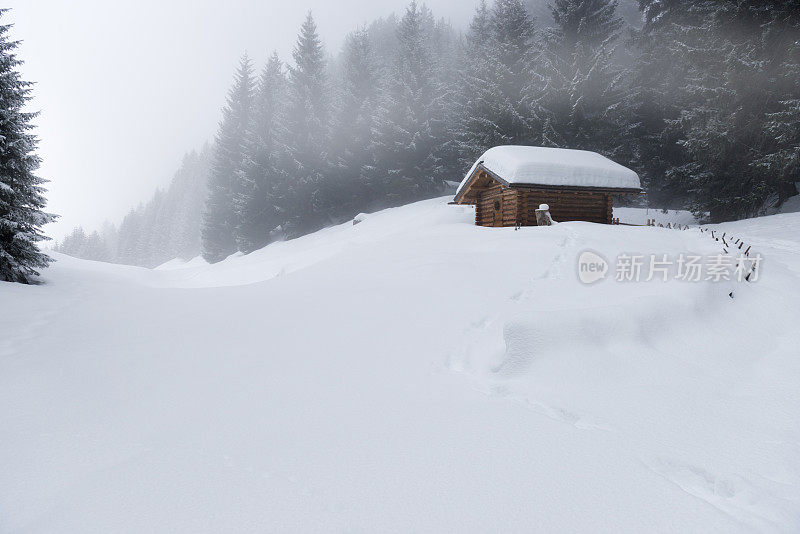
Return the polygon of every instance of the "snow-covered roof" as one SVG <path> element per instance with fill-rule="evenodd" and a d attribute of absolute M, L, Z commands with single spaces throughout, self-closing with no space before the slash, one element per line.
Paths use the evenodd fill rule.
<path fill-rule="evenodd" d="M 459 185 L 456 195 L 459 194 L 473 176 L 479 165 L 510 185 L 538 185 L 558 187 L 577 187 L 611 189 L 640 189 L 641 185 L 637 173 L 595 152 L 579 150 L 528 146 L 507 146 L 494 147 L 488 150 L 479 158 Z"/>

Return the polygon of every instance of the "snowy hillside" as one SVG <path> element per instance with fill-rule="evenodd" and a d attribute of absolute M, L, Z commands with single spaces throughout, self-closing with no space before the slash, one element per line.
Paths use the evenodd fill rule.
<path fill-rule="evenodd" d="M 471 207 L 448 206 L 444 197 L 370 215 L 357 225 L 346 224 L 211 265 L 196 261 L 150 270 L 58 257 L 41 286 L 0 285 L 3 319 L 0 330 L 0 531 L 5 532 L 673 532 L 797 532 L 800 528 L 800 337 L 797 326 L 800 297 L 800 214 L 785 214 L 719 226 L 764 256 L 757 282 L 714 281 L 615 281 L 615 262 L 619 255 L 716 255 L 722 246 L 701 231 L 570 223 L 516 230 L 474 227 Z M 587 249 L 609 261 L 608 278 L 587 286 L 578 280 L 577 258 Z"/>

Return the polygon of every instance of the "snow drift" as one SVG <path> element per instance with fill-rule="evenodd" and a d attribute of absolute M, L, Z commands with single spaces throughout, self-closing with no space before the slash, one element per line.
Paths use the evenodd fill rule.
<path fill-rule="evenodd" d="M 718 243 L 698 231 L 570 223 L 547 227 L 494 229 L 473 226 L 471 207 L 446 205 L 447 197 L 393 209 L 215 264 L 173 262 L 156 271 L 58 257 L 43 286 L 0 285 L 3 319 L 0 338 L 0 485 L 0 532 L 352 531 L 795 532 L 800 528 L 800 426 L 800 366 L 797 304 L 800 294 L 799 214 L 788 214 L 723 225 L 724 231 L 745 237 L 764 255 L 764 269 L 757 284 L 662 281 L 621 283 L 609 278 L 590 286 L 579 283 L 575 261 L 588 248 L 612 262 L 620 253 L 717 254 Z"/>

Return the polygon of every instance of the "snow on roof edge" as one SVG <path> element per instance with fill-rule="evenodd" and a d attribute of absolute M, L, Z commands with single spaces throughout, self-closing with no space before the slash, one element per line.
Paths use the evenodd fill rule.
<path fill-rule="evenodd" d="M 480 164 L 510 184 L 619 189 L 641 189 L 641 184 L 637 173 L 597 153 L 581 150 L 515 145 L 503 145 L 489 149 L 474 163 L 456 191 L 456 197 L 460 194 Z"/>

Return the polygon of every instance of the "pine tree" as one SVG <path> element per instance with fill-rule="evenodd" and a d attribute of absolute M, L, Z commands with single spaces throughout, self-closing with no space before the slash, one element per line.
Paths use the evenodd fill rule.
<path fill-rule="evenodd" d="M 166 226 L 165 233 L 166 240 L 164 253 L 165 259 L 159 263 L 175 258 L 189 260 L 201 253 L 200 231 L 207 194 L 207 186 L 213 151 L 207 142 L 199 151 L 192 150 L 184 156 L 181 166 L 175 174 L 166 191 L 166 195 L 162 206 L 163 222 Z M 108 236 L 108 232 L 103 232 L 104 237 Z"/>
<path fill-rule="evenodd" d="M 521 104 L 521 95 L 528 82 L 528 63 L 533 59 L 531 55 L 534 36 L 534 23 L 520 0 L 496 0 L 491 12 L 489 23 L 491 42 L 499 69 L 495 74 L 500 78 L 496 81 L 501 87 L 511 115 L 524 115 L 525 113 L 519 113 Z M 514 117 L 509 123 L 509 130 L 519 132 L 518 136 L 523 137 L 528 133 L 522 117 Z"/>
<path fill-rule="evenodd" d="M 777 203 L 779 205 L 788 198 L 799 193 L 796 185 L 800 180 L 800 98 L 789 98 L 781 102 L 782 110 L 768 114 L 764 132 L 775 139 L 777 146 L 776 150 L 761 157 L 758 162 L 768 173 L 775 178 L 776 185 Z M 794 76 L 800 77 L 800 69 L 794 69 Z M 794 94 L 800 94 L 799 90 Z"/>
<path fill-rule="evenodd" d="M 466 45 L 469 52 L 468 57 L 479 62 L 490 56 L 489 54 L 491 31 L 491 14 L 486 0 L 480 0 L 472 19 L 466 37 Z"/>
<path fill-rule="evenodd" d="M 144 224 L 140 238 L 139 247 L 143 266 L 150 268 L 155 267 L 173 258 L 168 251 L 169 225 L 169 216 L 171 212 L 167 205 L 165 191 L 159 187 L 151 200 L 145 205 L 144 214 Z"/>
<path fill-rule="evenodd" d="M 20 42 L 10 40 L 8 34 L 11 25 L 0 24 L 0 124 L 0 281 L 32 283 L 39 274 L 38 269 L 47 267 L 51 259 L 39 250 L 36 243 L 47 239 L 41 232 L 42 226 L 55 220 L 55 216 L 44 212 L 45 200 L 42 185 L 45 181 L 35 174 L 41 160 L 35 153 L 37 138 L 29 132 L 33 127 L 31 122 L 38 114 L 21 111 L 31 98 L 32 83 L 22 80 L 17 69 L 22 63 L 14 53 Z M 0 18 L 6 13 L 8 9 L 0 9 Z"/>
<path fill-rule="evenodd" d="M 108 255 L 108 259 L 105 261 L 113 262 L 117 261 L 119 241 L 117 225 L 109 221 L 105 221 L 101 226 L 100 235 L 105 245 Z"/>
<path fill-rule="evenodd" d="M 397 35 L 399 46 L 387 93 L 381 104 L 376 132 L 375 152 L 377 160 L 373 170 L 377 178 L 383 180 L 383 190 L 388 205 L 394 205 L 431 196 L 440 191 L 443 183 L 443 168 L 441 164 L 441 149 L 446 141 L 446 130 L 442 127 L 444 120 L 446 90 L 442 85 L 436 74 L 430 48 L 430 34 L 425 31 L 426 11 L 420 9 L 415 2 L 411 2 L 398 26 Z"/>
<path fill-rule="evenodd" d="M 286 119 L 286 138 L 284 142 L 287 163 L 283 170 L 289 177 L 286 191 L 279 200 L 278 209 L 283 211 L 283 229 L 286 235 L 292 237 L 318 229 L 326 223 L 331 209 L 327 192 L 330 184 L 325 181 L 330 169 L 328 160 L 330 113 L 329 88 L 326 73 L 326 63 L 323 49 L 312 14 L 308 12 L 293 52 L 294 65 L 289 67 L 288 100 L 289 104 Z"/>
<path fill-rule="evenodd" d="M 650 204 L 664 208 L 685 208 L 689 201 L 689 194 L 683 184 L 667 178 L 670 169 L 685 164 L 686 158 L 678 143 L 681 134 L 680 127 L 672 121 L 680 116 L 681 108 L 679 92 L 686 84 L 687 59 L 682 48 L 677 47 L 673 34 L 675 28 L 679 26 L 686 27 L 696 22 L 691 19 L 681 1 L 642 0 L 641 5 L 644 27 L 634 33 L 630 43 L 635 60 L 631 75 L 631 86 L 626 100 L 630 145 L 632 152 L 630 166 L 639 173 Z"/>
<path fill-rule="evenodd" d="M 117 262 L 128 265 L 143 265 L 143 258 L 140 249 L 139 244 L 141 240 L 143 221 L 142 212 L 144 208 L 140 205 L 137 209 L 133 209 L 125 216 L 120 224 L 119 231 L 119 238 Z"/>
<path fill-rule="evenodd" d="M 796 183 L 800 181 L 800 45 L 800 10 L 786 2 L 771 1 L 763 2 L 764 19 L 760 25 L 764 48 L 770 52 L 767 57 L 765 79 L 769 84 L 774 102 L 766 114 L 764 129 L 767 139 L 775 141 L 768 152 L 760 157 L 757 163 L 772 180 L 772 189 L 777 197 L 777 204 L 798 193 Z"/>
<path fill-rule="evenodd" d="M 547 111 L 543 137 L 544 144 L 562 147 L 587 149 L 601 152 L 610 157 L 620 159 L 615 152 L 627 143 L 619 135 L 624 130 L 622 108 L 625 93 L 622 83 L 625 74 L 614 64 L 613 56 L 623 21 L 616 14 L 616 0 L 554 0 L 551 6 L 555 27 L 547 31 L 545 37 L 545 52 L 541 66 L 545 89 L 537 102 Z"/>
<path fill-rule="evenodd" d="M 735 191 L 741 183 L 734 175 L 745 169 L 727 167 L 726 161 L 739 159 L 733 154 L 737 139 L 725 133 L 729 116 L 725 108 L 732 105 L 736 97 L 726 79 L 726 66 L 723 58 L 731 50 L 729 42 L 719 34 L 712 2 L 698 1 L 688 8 L 689 19 L 680 18 L 668 24 L 665 37 L 670 46 L 680 50 L 685 59 L 682 85 L 674 89 L 679 116 L 666 120 L 667 128 L 677 133 L 682 162 L 666 169 L 665 180 L 675 188 L 685 190 L 689 195 L 689 206 L 701 218 L 709 217 L 716 222 L 724 220 L 728 211 L 735 208 L 723 205 L 737 195 Z M 709 202 L 712 196 L 716 201 Z"/>
<path fill-rule="evenodd" d="M 557 30 L 553 35 L 556 40 L 556 45 L 574 51 L 576 47 L 580 46 L 586 50 L 597 50 L 617 38 L 623 22 L 616 12 L 617 6 L 617 0 L 553 0 L 551 7 L 552 14 Z"/>
<path fill-rule="evenodd" d="M 74 228 L 70 234 L 66 235 L 61 243 L 56 243 L 54 250 L 60 253 L 76 257 L 81 257 L 87 240 L 85 230 L 80 226 Z"/>
<path fill-rule="evenodd" d="M 459 67 L 465 63 L 462 35 L 454 29 L 450 22 L 444 19 L 437 19 L 431 30 L 432 34 L 432 58 L 436 89 L 439 96 L 432 123 L 432 135 L 437 141 L 432 162 L 431 175 L 439 190 L 439 185 L 458 177 L 463 171 L 461 167 L 461 151 L 456 136 L 460 128 L 459 113 L 460 108 L 459 89 L 461 78 L 461 71 Z"/>
<path fill-rule="evenodd" d="M 682 185 L 691 195 L 691 207 L 694 212 L 715 222 L 762 214 L 788 175 L 773 175 L 757 162 L 776 149 L 775 139 L 764 135 L 766 119 L 780 106 L 781 97 L 775 81 L 782 73 L 781 60 L 776 61 L 776 48 L 765 33 L 774 17 L 776 4 L 756 6 L 736 0 L 714 1 L 696 1 L 689 9 L 691 22 L 672 25 L 672 38 L 688 58 L 685 85 L 678 91 L 680 115 L 667 123 L 681 132 L 678 143 L 687 162 L 667 170 L 667 179 Z"/>
<path fill-rule="evenodd" d="M 215 143 L 214 161 L 209 182 L 209 190 L 202 232 L 203 258 L 212 263 L 220 261 L 236 251 L 237 245 L 234 236 L 236 221 L 234 199 L 239 191 L 242 178 L 247 138 L 250 125 L 254 87 L 252 64 L 246 53 L 242 59 L 229 94 Z"/>
<path fill-rule="evenodd" d="M 64 239 L 61 244 L 56 244 L 54 251 L 75 257 L 90 260 L 107 262 L 112 260 L 107 241 L 97 230 L 88 235 L 82 227 L 78 226 L 68 235 Z"/>
<path fill-rule="evenodd" d="M 85 247 L 80 257 L 96 261 L 101 261 L 106 262 L 110 260 L 109 252 L 105 242 L 98 231 L 94 231 L 89 235 L 87 237 Z"/>
<path fill-rule="evenodd" d="M 393 13 L 387 17 L 378 19 L 371 22 L 367 27 L 367 32 L 370 44 L 376 64 L 381 77 L 388 80 L 393 69 L 398 49 L 397 30 L 399 23 L 397 15 Z"/>
<path fill-rule="evenodd" d="M 467 53 L 460 88 L 460 121 L 456 132 L 461 158 L 460 167 L 467 167 L 484 151 L 493 146 L 504 144 L 537 144 L 538 117 L 525 94 L 531 90 L 533 82 L 530 66 L 534 59 L 534 23 L 521 2 L 516 0 L 497 0 L 490 10 L 484 1 L 479 4 L 467 35 Z"/>
<path fill-rule="evenodd" d="M 283 65 L 275 52 L 269 59 L 260 77 L 254 103 L 253 118 L 248 136 L 248 146 L 242 186 L 235 203 L 238 224 L 235 232 L 239 250 L 248 253 L 265 246 L 270 240 L 270 232 L 281 223 L 280 214 L 276 208 L 281 202 L 281 195 L 285 194 L 287 179 L 280 163 L 279 141 L 285 137 L 284 125 L 285 115 L 286 80 L 283 70 Z"/>
<path fill-rule="evenodd" d="M 500 100 L 499 89 L 493 78 L 495 63 L 491 38 L 490 21 L 490 11 L 485 0 L 481 0 L 470 24 L 465 43 L 466 50 L 460 70 L 461 74 L 458 86 L 458 123 L 454 131 L 459 154 L 461 167 L 468 168 L 482 152 L 492 146 L 508 143 L 508 137 L 501 131 L 496 122 L 497 115 L 495 104 Z"/>
<path fill-rule="evenodd" d="M 348 35 L 344 45 L 337 102 L 333 130 L 337 133 L 332 138 L 331 158 L 334 164 L 333 175 L 336 181 L 338 214 L 344 217 L 355 215 L 360 204 L 368 205 L 370 196 L 378 193 L 376 184 L 370 181 L 369 167 L 372 163 L 372 136 L 377 120 L 378 95 L 382 87 L 367 28 L 362 28 Z"/>

